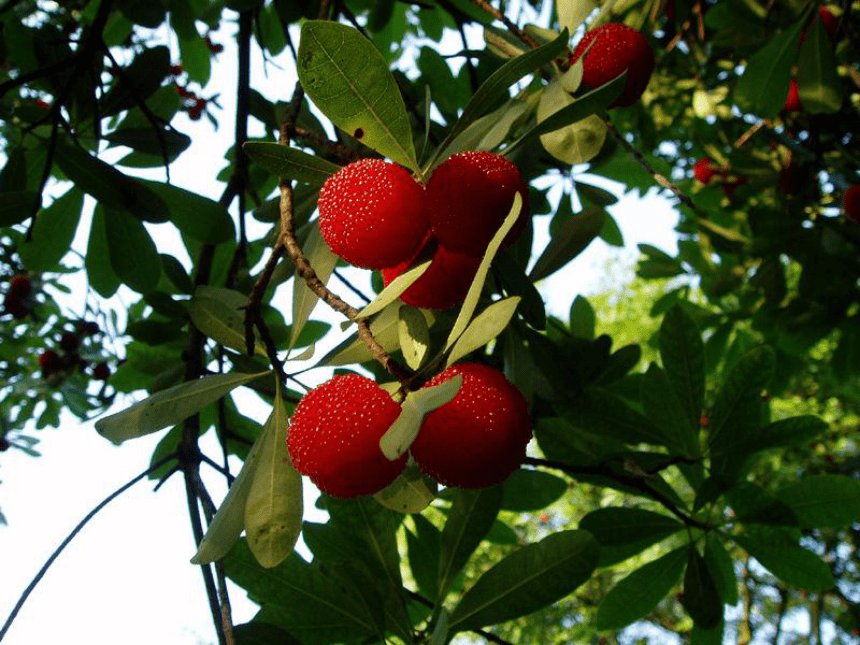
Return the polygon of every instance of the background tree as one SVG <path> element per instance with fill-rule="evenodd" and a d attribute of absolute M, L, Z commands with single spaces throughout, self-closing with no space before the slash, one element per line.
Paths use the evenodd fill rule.
<path fill-rule="evenodd" d="M 62 408 L 83 418 L 103 412 L 119 393 L 147 398 L 98 422 L 104 437 L 118 443 L 164 429 L 148 477 L 184 476 L 200 564 L 219 642 L 443 642 L 481 637 L 494 642 L 630 641 L 675 635 L 696 642 L 852 638 L 858 628 L 857 522 L 860 516 L 857 451 L 857 212 L 858 24 L 853 4 L 747 0 L 520 3 L 504 13 L 488 2 L 289 2 L 181 0 L 147 3 L 105 1 L 72 3 L 3 3 L 1 108 L 6 162 L 0 175 L 3 274 L 7 277 L 0 345 L 2 448 L 32 449 L 32 430 L 56 424 Z M 370 374 L 411 411 L 382 440 L 404 445 L 434 403 L 417 388 L 446 365 L 465 359 L 500 368 L 528 399 L 536 441 L 523 466 L 502 484 L 474 490 L 438 487 L 414 467 L 374 497 L 319 498 L 329 522 L 302 524 L 302 478 L 290 465 L 283 431 L 305 389 L 295 361 L 312 357 L 317 367 Z M 420 311 L 397 299 L 417 271 L 384 289 L 381 276 L 349 271 L 321 239 L 314 217 L 320 186 L 342 166 L 359 159 L 387 157 L 426 181 L 440 163 L 462 150 L 493 150 L 511 159 L 529 184 L 530 218 L 515 245 L 499 250 L 523 205 L 516 203 L 486 250 L 463 306 L 444 311 Z M 617 181 L 627 190 L 660 190 L 680 210 L 678 256 L 643 244 L 635 281 L 594 299 L 574 298 L 567 319 L 548 315 L 535 284 L 564 267 L 597 238 L 620 245 L 620 231 L 605 208 L 617 199 L 594 176 Z M 238 61 L 233 142 L 218 201 L 175 185 L 170 169 L 192 140 L 173 126 L 180 111 L 216 125 L 217 98 L 202 95 L 222 46 L 210 34 L 224 21 L 236 21 Z M 656 62 L 642 99 L 627 100 L 639 67 L 595 82 L 573 52 L 585 28 L 621 22 L 643 33 Z M 293 64 L 301 81 L 273 103 L 250 84 L 252 51 Z M 229 576 L 262 607 L 249 624 L 233 626 L 224 581 Z M 331 307 L 350 321 L 342 342 L 322 357 L 314 346 L 340 332 L 311 316 L 315 306 Z M 263 428 L 239 412 L 231 392 L 251 387 L 272 411 Z M 199 478 L 201 465 L 221 470 L 232 488 L 218 506 Z M 153 223 L 172 227 L 184 248 L 168 255 L 153 239 Z M 102 304 L 122 287 L 135 293 L 124 321 Z M 74 314 L 53 302 L 48 287 L 81 289 Z M 442 39 L 462 40 L 456 66 L 437 53 Z M 224 454 L 202 454 L 198 437 L 212 429 Z M 275 290 L 292 294 L 289 318 L 270 304 Z M 468 50 L 465 30 L 481 26 L 486 48 Z M 292 551 L 300 531 L 314 558 L 308 563 Z M 83 221 L 90 226 L 82 255 L 71 244 Z M 251 123 L 262 124 L 269 138 L 247 142 Z M 793 635 L 802 614 L 809 615 L 810 635 Z M 536 249 L 534 228 L 546 225 L 551 236 Z M 229 473 L 227 456 L 245 459 L 240 474 Z M 142 178 L 141 168 L 163 168 L 163 179 Z M 118 163 L 107 163 L 114 149 L 129 151 Z"/>

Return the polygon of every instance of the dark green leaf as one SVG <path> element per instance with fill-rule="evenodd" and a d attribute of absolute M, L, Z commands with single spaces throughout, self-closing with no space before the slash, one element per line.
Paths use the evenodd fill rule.
<path fill-rule="evenodd" d="M 605 437 L 610 437 L 629 444 L 647 443 L 661 445 L 666 444 L 666 438 L 661 429 L 656 427 L 643 415 L 634 409 L 619 397 L 607 391 L 591 388 L 588 392 L 578 399 L 560 404 L 559 408 L 563 410 L 565 419 L 577 428 L 590 434 Z"/>
<path fill-rule="evenodd" d="M 22 222 L 33 216 L 37 210 L 37 202 L 39 195 L 34 191 L 23 191 L 17 191 L 0 193 L 0 227 L 11 226 Z"/>
<path fill-rule="evenodd" d="M 706 541 L 704 559 L 718 592 L 719 596 L 723 603 L 733 607 L 739 600 L 737 579 L 734 570 L 734 562 L 723 544 L 719 535 L 714 532 L 709 532 Z"/>
<path fill-rule="evenodd" d="M 191 138 L 174 130 L 155 129 L 156 128 L 121 128 L 103 137 L 113 145 L 125 146 L 142 153 L 158 156 L 162 160 L 165 156 L 170 162 L 191 145 Z"/>
<path fill-rule="evenodd" d="M 605 597 L 599 607 L 596 618 L 596 625 L 599 630 L 619 629 L 634 622 L 648 613 L 669 593 L 681 577 L 686 561 L 689 547 L 685 545 L 672 551 L 634 571 L 616 584 Z"/>
<path fill-rule="evenodd" d="M 133 107 L 141 101 L 145 100 L 158 89 L 169 72 L 170 62 L 170 52 L 166 46 L 157 46 L 142 51 L 123 72 L 116 84 L 105 96 L 102 102 L 102 117 L 110 116 Z"/>
<path fill-rule="evenodd" d="M 683 529 L 684 525 L 672 518 L 665 515 L 642 509 L 632 508 L 603 508 L 589 513 L 580 520 L 579 527 L 593 534 L 601 547 L 599 567 L 604 567 L 620 562 L 643 551 L 650 546 Z"/>
<path fill-rule="evenodd" d="M 560 531 L 518 550 L 504 558 L 483 574 L 464 595 L 450 616 L 450 633 L 499 623 L 532 613 L 563 598 L 589 579 L 597 562 L 599 547 L 592 536 L 584 531 Z"/>
<path fill-rule="evenodd" d="M 418 170 L 411 129 L 402 96 L 383 56 L 376 47 L 354 28 L 331 21 L 307 21 L 302 26 L 297 68 L 300 81 L 306 93 L 323 113 L 338 127 L 348 134 L 397 163 L 413 170 Z"/>
<path fill-rule="evenodd" d="M 426 597 L 434 598 L 438 597 L 438 580 L 440 556 L 441 532 L 430 521 L 420 514 L 415 514 L 411 516 L 415 525 L 416 533 L 406 532 L 410 569 L 421 591 Z"/>
<path fill-rule="evenodd" d="M 72 188 L 46 208 L 38 213 L 33 229 L 31 239 L 24 241 L 19 248 L 19 252 L 27 267 L 34 271 L 47 271 L 57 266 L 70 248 L 79 223 L 83 206 L 83 193 L 75 188 Z"/>
<path fill-rule="evenodd" d="M 569 315 L 569 324 L 571 333 L 575 336 L 589 340 L 593 340 L 595 336 L 595 330 L 596 316 L 593 308 L 587 299 L 581 295 L 577 295 L 571 305 Z"/>
<path fill-rule="evenodd" d="M 106 217 L 104 208 L 96 204 L 93 214 L 86 255 L 85 265 L 90 286 L 100 295 L 105 298 L 111 297 L 116 291 L 121 283 L 120 279 L 113 270 L 109 255 L 109 249 L 106 231 Z"/>
<path fill-rule="evenodd" d="M 232 240 L 235 235 L 235 227 L 227 209 L 220 203 L 206 197 L 179 187 L 158 182 L 141 180 L 143 184 L 159 197 L 169 209 L 170 219 L 183 235 L 202 242 L 215 244 Z"/>
<path fill-rule="evenodd" d="M 252 622 L 234 626 L 233 631 L 235 645 L 270 645 L 275 642 L 281 645 L 303 645 L 286 631 L 274 625 L 261 622 Z"/>
<path fill-rule="evenodd" d="M 698 428 L 704 403 L 705 381 L 705 362 L 704 347 L 699 330 L 691 316 L 681 307 L 676 305 L 665 314 L 659 332 L 660 354 L 666 376 L 682 405 L 689 424 L 686 434 L 680 437 L 682 446 L 696 454 L 698 450 L 698 442 L 694 430 Z"/>
<path fill-rule="evenodd" d="M 536 511 L 546 507 L 561 498 L 568 489 L 567 481 L 554 475 L 540 471 L 521 468 L 513 472 L 503 484 L 503 492 L 501 508 L 505 510 L 520 512 Z"/>
<path fill-rule="evenodd" d="M 723 604 L 718 594 L 716 585 L 711 575 L 704 558 L 698 552 L 692 544 L 689 549 L 688 562 L 684 578 L 683 591 L 683 605 L 696 624 L 706 629 L 715 628 L 723 618 Z"/>
<path fill-rule="evenodd" d="M 111 265 L 122 282 L 139 293 L 145 293 L 155 288 L 159 283 L 161 264 L 157 249 L 143 223 L 121 210 L 105 209 L 105 231 Z"/>
<path fill-rule="evenodd" d="M 330 176 L 338 171 L 341 167 L 320 157 L 278 143 L 254 141 L 244 143 L 243 149 L 249 158 L 267 170 L 285 179 L 320 185 Z"/>
<path fill-rule="evenodd" d="M 813 114 L 826 114 L 839 112 L 843 99 L 841 82 L 830 36 L 823 26 L 820 17 L 816 14 L 803 42 L 800 49 L 797 78 L 799 94 L 804 111 Z"/>
<path fill-rule="evenodd" d="M 767 524 L 787 526 L 796 526 L 798 522 L 797 518 L 789 506 L 760 486 L 751 482 L 741 482 L 725 492 L 725 496 L 740 521 L 761 524 Z"/>
<path fill-rule="evenodd" d="M 665 372 L 653 363 L 641 380 L 642 401 L 648 418 L 655 426 L 661 429 L 666 438 L 668 447 L 675 453 L 691 457 L 697 457 L 700 451 L 698 444 L 698 424 L 692 425 L 681 401 L 672 386 Z"/>
<path fill-rule="evenodd" d="M 828 424 L 819 417 L 811 415 L 804 415 L 775 421 L 757 431 L 756 433 L 737 438 L 737 443 L 733 446 L 726 446 L 726 452 L 750 453 L 757 451 L 786 446 L 805 444 L 820 437 L 828 428 Z"/>
<path fill-rule="evenodd" d="M 553 236 L 533 266 L 528 277 L 534 282 L 549 276 L 564 266 L 583 251 L 597 236 L 602 228 L 605 214 L 602 208 L 589 208 L 576 215 L 562 224 L 557 234 Z"/>
<path fill-rule="evenodd" d="M 455 490 L 453 503 L 441 537 L 439 580 L 440 598 L 447 592 L 457 574 L 464 566 L 490 529 L 500 508 L 503 494 L 501 485 L 477 490 Z"/>
<path fill-rule="evenodd" d="M 734 539 L 751 556 L 778 578 L 787 584 L 811 591 L 818 591 L 830 588 L 834 583 L 833 575 L 828 565 L 817 555 L 795 544 L 766 544 L 752 538 L 744 536 L 738 536 Z"/>
<path fill-rule="evenodd" d="M 800 528 L 840 528 L 860 521 L 860 481 L 844 475 L 829 474 L 809 477 L 800 480 L 780 489 L 776 494 L 777 499 L 789 506 L 797 517 Z"/>

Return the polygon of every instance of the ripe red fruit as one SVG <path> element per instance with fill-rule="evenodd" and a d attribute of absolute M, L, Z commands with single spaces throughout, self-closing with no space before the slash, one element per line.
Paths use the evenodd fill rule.
<path fill-rule="evenodd" d="M 60 346 L 65 352 L 70 353 L 76 351 L 80 343 L 80 339 L 75 333 L 67 332 L 62 335 L 60 342 Z"/>
<path fill-rule="evenodd" d="M 22 319 L 26 317 L 28 313 L 28 309 L 21 297 L 17 294 L 11 291 L 5 295 L 3 304 L 4 310 L 16 319 Z"/>
<path fill-rule="evenodd" d="M 435 238 L 429 237 L 421 251 L 435 247 L 430 266 L 400 297 L 402 301 L 411 306 L 432 309 L 447 309 L 463 302 L 480 264 L 481 258 L 455 253 L 438 244 Z M 381 270 L 384 283 L 386 287 L 411 265 L 414 258 L 405 261 L 393 267 Z"/>
<path fill-rule="evenodd" d="M 792 78 L 789 90 L 783 109 L 784 112 L 801 112 L 803 108 L 799 94 L 798 84 L 796 80 Z"/>
<path fill-rule="evenodd" d="M 9 292 L 17 295 L 22 298 L 29 296 L 32 291 L 32 283 L 30 279 L 27 275 L 20 274 L 13 276 L 10 282 Z"/>
<path fill-rule="evenodd" d="M 318 202 L 320 231 L 325 240 L 336 255 L 357 267 L 376 269 L 391 267 L 413 256 L 426 235 L 428 226 L 426 198 L 423 186 L 416 182 L 406 169 L 379 159 L 363 159 L 349 164 L 327 179 L 321 189 Z"/>
<path fill-rule="evenodd" d="M 62 360 L 58 354 L 54 350 L 48 349 L 43 352 L 39 357 L 39 364 L 42 370 L 43 377 L 47 377 L 58 371 L 62 366 Z"/>
<path fill-rule="evenodd" d="M 477 257 L 482 257 L 488 245 L 510 211 L 517 191 L 522 195 L 523 203 L 519 218 L 505 239 L 503 246 L 511 245 L 523 230 L 529 218 L 528 189 L 516 165 L 501 155 L 483 151 L 467 151 L 453 155 L 435 169 L 427 185 L 427 193 L 431 231 L 441 245 L 449 251 Z"/>
<path fill-rule="evenodd" d="M 820 19 L 825 30 L 826 30 L 830 37 L 834 37 L 838 31 L 839 21 L 828 8 L 823 5 L 819 7 L 818 11 Z"/>
<path fill-rule="evenodd" d="M 594 88 L 604 85 L 627 70 L 628 74 L 625 86 L 620 96 L 609 107 L 627 107 L 636 102 L 644 92 L 654 68 L 655 61 L 653 51 L 646 39 L 639 31 L 620 23 L 608 23 L 586 33 L 576 47 L 571 57 L 571 63 L 576 62 L 584 53 L 582 82 L 586 87 Z M 594 40 L 594 45 L 587 49 Z"/>
<path fill-rule="evenodd" d="M 466 363 L 455 365 L 441 372 L 428 382 L 425 387 L 436 385 L 459 374 L 463 376 L 462 386 L 456 396 L 447 404 L 429 413 L 425 418 L 417 437 L 410 448 L 412 456 L 423 471 L 444 485 L 466 488 L 479 488 L 494 485 L 504 480 L 522 463 L 527 445 L 532 436 L 531 422 L 526 400 L 516 387 L 511 384 L 499 370 L 481 364 Z"/>
<path fill-rule="evenodd" d="M 93 371 L 93 377 L 98 380 L 106 381 L 110 376 L 111 372 L 109 366 L 104 362 L 100 362 L 94 366 Z"/>
<path fill-rule="evenodd" d="M 290 421 L 287 440 L 292 462 L 297 471 L 309 477 L 325 494 L 346 498 L 375 493 L 391 483 L 405 468 L 407 455 L 390 462 L 378 447 L 380 439 L 400 414 L 401 407 L 371 379 L 355 374 L 337 376 L 309 392 L 300 400 Z"/>
<path fill-rule="evenodd" d="M 854 184 L 845 191 L 843 199 L 843 212 L 846 219 L 855 224 L 860 224 L 860 184 Z"/>
<path fill-rule="evenodd" d="M 709 184 L 713 178 L 715 176 L 720 174 L 720 170 L 713 162 L 711 158 L 707 157 L 698 160 L 694 165 L 693 170 L 694 178 L 703 184 Z"/>

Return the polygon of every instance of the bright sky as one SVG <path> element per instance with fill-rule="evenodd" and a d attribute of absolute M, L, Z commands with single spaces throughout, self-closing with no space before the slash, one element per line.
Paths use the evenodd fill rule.
<path fill-rule="evenodd" d="M 189 523 L 182 478 L 177 474 L 154 495 L 151 482 L 140 483 L 104 509 L 69 545 L 30 597 L 8 633 L 3 645 L 55 643 L 194 645 L 216 642 L 200 573 L 189 561 L 195 550 Z M 0 623 L 4 622 L 21 593 L 48 556 L 82 518 L 107 495 L 144 470 L 163 431 L 116 447 L 98 435 L 91 422 L 82 424 L 67 414 L 60 428 L 31 432 L 42 439 L 39 460 L 12 449 L 0 456 L 0 506 L 10 525 L 0 528 Z M 180 117 L 174 124 L 196 141 L 171 168 L 173 182 L 217 199 L 223 187 L 212 180 L 224 166 L 223 154 L 229 145 L 234 107 L 235 67 L 227 35 L 219 39 L 228 48 L 216 59 L 212 81 L 201 95 L 218 94 L 223 110 L 217 113 L 226 136 L 217 136 L 206 118 L 196 123 Z M 623 231 L 627 257 L 635 257 L 635 244 L 650 243 L 672 253 L 675 249 L 674 226 L 678 218 L 665 200 L 651 196 L 641 199 L 629 197 L 610 209 Z M 611 250 L 599 240 L 569 266 L 541 284 L 550 311 L 564 318 L 577 293 L 593 293 Z M 270 64 L 264 73 L 259 51 L 254 50 L 252 85 L 272 100 L 289 100 L 295 81 L 288 61 L 281 70 Z M 237 624 L 251 620 L 256 608 L 240 589 L 231 586 L 234 620 Z M 222 478 L 203 465 L 203 475 L 216 502 L 226 493 Z M 269 412 L 251 395 L 244 413 L 262 420 Z M 546 245 L 548 217 L 537 219 L 536 250 Z M 172 247 L 164 226 L 151 228 L 161 249 Z M 217 457 L 219 451 L 211 432 L 203 440 L 203 450 Z M 289 313 L 288 290 L 281 290 L 276 301 Z M 341 322 L 319 307 L 313 318 Z M 86 248 L 86 227 L 82 225 L 77 248 Z M 327 375 L 320 370 L 308 383 L 323 381 Z M 249 136 L 263 136 L 257 123 Z M 476 48 L 482 45 L 480 33 L 473 34 Z M 306 514 L 313 510 L 310 498 L 306 500 Z"/>

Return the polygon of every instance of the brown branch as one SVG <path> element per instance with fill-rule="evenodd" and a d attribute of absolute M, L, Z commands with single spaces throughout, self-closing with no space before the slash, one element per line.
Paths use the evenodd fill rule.
<path fill-rule="evenodd" d="M 521 30 L 509 19 L 501 12 L 484 0 L 472 0 L 472 3 L 491 15 L 496 19 L 503 23 L 510 33 L 516 37 L 522 42 L 533 49 L 539 47 L 541 43 Z"/>

